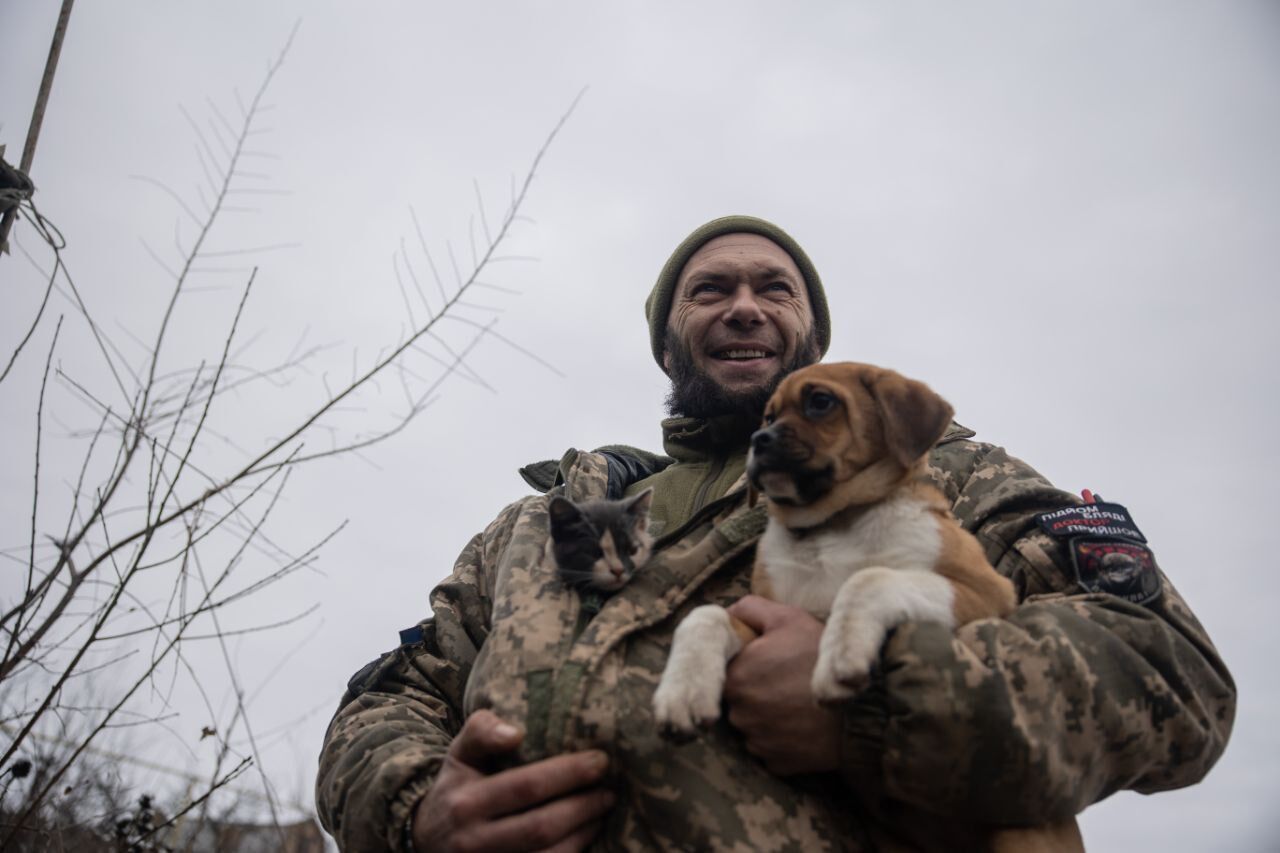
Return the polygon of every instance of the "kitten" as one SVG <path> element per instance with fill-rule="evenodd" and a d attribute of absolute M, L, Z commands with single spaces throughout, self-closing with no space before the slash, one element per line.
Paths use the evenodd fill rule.
<path fill-rule="evenodd" d="M 554 556 L 561 580 L 568 586 L 583 591 L 610 593 L 622 588 L 651 555 L 653 539 L 648 530 L 648 513 L 652 498 L 652 488 L 631 497 L 619 500 L 597 500 L 575 503 L 563 497 L 552 497 L 548 507 Z"/>

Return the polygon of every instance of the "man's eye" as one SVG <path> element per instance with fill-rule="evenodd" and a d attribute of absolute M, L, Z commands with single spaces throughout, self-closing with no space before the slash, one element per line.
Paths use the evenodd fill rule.
<path fill-rule="evenodd" d="M 717 284 L 708 282 L 704 282 L 694 286 L 691 291 L 694 296 L 705 294 L 716 294 L 722 292 L 723 288 Z"/>
<path fill-rule="evenodd" d="M 779 281 L 774 281 L 765 286 L 765 290 L 771 292 L 779 292 L 789 294 L 792 292 L 791 286 L 785 282 Z"/>
<path fill-rule="evenodd" d="M 834 395 L 823 391 L 813 391 L 805 401 L 805 414 L 809 417 L 820 417 L 827 414 L 836 408 L 838 401 Z"/>

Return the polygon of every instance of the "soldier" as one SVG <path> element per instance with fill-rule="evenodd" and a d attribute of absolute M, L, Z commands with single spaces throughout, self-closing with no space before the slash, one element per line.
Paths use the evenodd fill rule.
<path fill-rule="evenodd" d="M 747 507 L 743 476 L 748 438 L 780 377 L 823 356 L 829 341 L 829 317 L 820 278 L 804 251 L 779 227 L 752 217 L 725 217 L 699 227 L 675 249 L 646 302 L 653 355 L 672 381 L 663 457 L 616 445 L 526 467 L 520 472 L 537 491 L 581 499 L 630 495 L 652 486 L 657 554 L 630 582 L 594 612 L 558 580 L 548 552 L 545 493 L 513 503 L 466 546 L 451 575 L 430 594 L 434 615 L 401 635 L 402 645 L 354 675 L 326 736 L 316 788 L 321 820 L 345 851 L 580 849 L 590 844 L 621 849 L 859 850 L 920 848 L 926 812 L 978 824 L 1028 826 L 1068 818 L 1122 787 L 1151 793 L 1201 780 L 1225 747 L 1234 716 L 1235 686 L 1200 624 L 1155 563 L 1133 519 L 1116 504 L 1082 504 L 1020 461 L 954 423 L 930 456 L 930 475 L 996 568 L 1014 582 L 1021 604 L 1008 619 L 976 621 L 953 633 L 936 624 L 909 623 L 889 636 L 870 688 L 838 708 L 815 705 L 808 688 L 822 626 L 804 611 L 745 595 L 755 542 L 764 526 L 763 507 Z M 693 606 L 722 604 L 762 633 L 732 663 L 724 686 L 728 716 L 692 744 L 671 744 L 657 732 L 649 705 L 677 623 Z"/>

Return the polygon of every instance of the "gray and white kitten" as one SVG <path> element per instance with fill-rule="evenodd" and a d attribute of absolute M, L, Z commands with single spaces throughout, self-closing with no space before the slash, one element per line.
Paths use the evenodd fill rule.
<path fill-rule="evenodd" d="M 637 570 L 647 562 L 652 552 L 653 538 L 647 529 L 653 489 L 647 489 L 637 495 L 619 500 L 594 500 L 577 503 L 560 496 L 552 498 L 548 506 L 553 552 L 561 580 L 572 588 L 610 593 L 622 588 Z"/>

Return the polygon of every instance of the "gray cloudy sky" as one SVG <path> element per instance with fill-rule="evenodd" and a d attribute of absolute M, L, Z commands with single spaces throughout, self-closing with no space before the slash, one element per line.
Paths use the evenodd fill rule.
<path fill-rule="evenodd" d="M 318 564 L 226 617 L 230 627 L 268 623 L 319 604 L 299 625 L 234 641 L 270 777 L 286 794 L 306 798 L 323 729 L 346 677 L 426 612 L 426 596 L 470 535 L 526 488 L 514 472 L 522 463 L 615 441 L 656 448 L 665 380 L 649 358 L 640 304 L 667 253 L 692 226 L 726 212 L 750 212 L 784 224 L 810 252 L 827 285 L 835 329 L 830 357 L 878 362 L 931 382 L 981 438 L 1005 445 L 1070 491 L 1088 487 L 1130 507 L 1168 573 L 1208 627 L 1240 683 L 1241 709 L 1231 748 L 1203 785 L 1151 799 L 1123 793 L 1088 811 L 1082 821 L 1090 850 L 1272 850 L 1280 825 L 1271 803 L 1280 749 L 1272 554 L 1277 417 L 1275 272 L 1280 252 L 1280 6 L 1270 2 L 814 3 L 242 3 L 82 3 L 76 6 L 33 171 L 40 208 L 68 237 L 68 262 L 99 321 L 137 361 L 130 335 L 153 336 L 167 289 L 179 239 L 192 237 L 175 200 L 138 175 L 164 182 L 194 206 L 203 175 L 183 108 L 207 131 L 216 109 L 234 116 L 300 17 L 297 39 L 268 96 L 254 169 L 289 194 L 245 194 L 209 238 L 216 252 L 285 244 L 289 248 L 220 258 L 179 304 L 172 358 L 215 357 L 251 263 L 260 266 L 243 333 L 256 342 L 246 358 L 266 367 L 284 357 L 299 338 L 331 345 L 295 383 L 264 398 L 230 398 L 216 413 L 220 431 L 248 453 L 403 333 L 407 322 L 392 260 L 403 239 L 414 252 L 413 206 L 436 258 L 469 256 L 468 227 L 480 230 L 474 181 L 493 220 L 548 131 L 582 87 L 590 87 L 540 169 L 508 253 L 538 258 L 495 265 L 484 280 L 519 292 L 483 291 L 463 311 L 554 364 L 564 378 L 490 339 L 468 361 L 492 390 L 456 377 L 414 426 L 359 458 L 319 463 L 295 476 L 272 535 L 298 550 L 349 518 Z M 0 1 L 0 141 L 17 161 L 58 5 Z M 33 406 L 50 326 L 0 390 L 3 548 L 25 543 L 29 521 Z M 10 349 L 38 300 L 42 278 L 20 254 L 0 260 L 0 342 Z M 169 733 L 141 745 L 175 763 L 207 761 L 212 745 L 192 742 L 207 715 L 191 691 L 176 691 Z M 50 436 L 46 527 L 64 520 L 75 441 Z M 86 381 L 106 382 L 87 334 L 68 313 L 58 363 Z M 342 416 L 352 430 L 370 430 L 404 408 L 394 379 Z M 67 431 L 97 422 L 63 385 L 47 401 Z M 228 444 L 205 461 L 223 471 L 241 456 Z M 4 563 L 0 591 L 13 595 L 18 563 Z M 27 230 L 17 240 L 43 263 L 42 247 Z M 465 346 L 470 327 L 455 322 L 447 340 Z"/>

